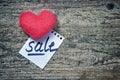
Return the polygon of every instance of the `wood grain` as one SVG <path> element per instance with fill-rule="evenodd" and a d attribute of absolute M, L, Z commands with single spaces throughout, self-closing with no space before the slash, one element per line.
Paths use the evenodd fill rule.
<path fill-rule="evenodd" d="M 120 78 L 120 0 L 0 0 L 0 55 L 0 79 L 2 80 L 9 79 L 7 80 L 13 79 L 11 80 L 22 79 L 59 79 L 63 80 L 67 79 L 74 80 L 119 80 Z M 55 13 L 57 15 L 58 19 L 58 23 L 55 29 L 58 32 L 66 38 L 59 49 L 49 62 L 46 67 L 42 70 L 31 62 L 29 61 L 18 53 L 18 52 L 23 45 L 27 39 L 28 37 L 22 30 L 19 25 L 19 15 L 23 12 L 28 10 L 32 11 L 37 14 L 38 13 L 44 9 L 49 9 Z"/>

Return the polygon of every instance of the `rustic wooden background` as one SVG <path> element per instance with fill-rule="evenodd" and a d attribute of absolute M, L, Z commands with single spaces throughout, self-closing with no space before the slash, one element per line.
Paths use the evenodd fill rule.
<path fill-rule="evenodd" d="M 67 79 L 76 80 L 120 80 L 120 0 L 0 0 L 0 80 L 13 79 L 11 80 L 22 79 L 59 79 L 63 80 Z M 44 9 L 49 9 L 54 12 L 57 16 L 58 18 L 58 22 L 57 26 L 55 30 L 65 37 L 64 41 L 59 49 L 49 62 L 46 67 L 42 70 L 31 62 L 19 54 L 18 52 L 26 41 L 28 37 L 22 30 L 19 25 L 19 17 L 20 13 L 21 13 L 28 10 L 32 11 L 35 13 L 39 13 L 39 12 Z"/>

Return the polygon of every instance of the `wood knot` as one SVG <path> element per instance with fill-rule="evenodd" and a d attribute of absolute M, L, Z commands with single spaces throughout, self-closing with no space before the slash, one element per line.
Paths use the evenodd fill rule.
<path fill-rule="evenodd" d="M 108 10 L 112 10 L 114 7 L 114 3 L 108 3 L 106 6 Z"/>

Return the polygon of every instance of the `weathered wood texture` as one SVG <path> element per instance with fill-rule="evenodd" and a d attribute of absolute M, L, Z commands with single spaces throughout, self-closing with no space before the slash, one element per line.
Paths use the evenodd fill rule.
<path fill-rule="evenodd" d="M 15 80 L 18 79 L 60 79 L 65 80 L 63 79 L 84 80 L 120 80 L 120 0 L 0 0 L 0 80 L 9 79 Z M 19 26 L 19 17 L 20 13 L 26 11 L 26 10 L 30 10 L 36 13 L 40 12 L 43 9 L 49 9 L 56 13 L 58 20 L 57 28 L 55 30 L 61 34 L 66 38 L 59 49 L 44 69 L 43 71 L 31 62 L 19 54 L 18 52 L 23 45 L 27 39 L 28 37 L 22 30 Z"/>

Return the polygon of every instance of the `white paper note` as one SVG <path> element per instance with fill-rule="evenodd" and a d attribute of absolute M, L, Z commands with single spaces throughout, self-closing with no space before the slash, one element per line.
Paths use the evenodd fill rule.
<path fill-rule="evenodd" d="M 54 54 L 61 44 L 63 42 L 64 38 L 64 37 L 60 35 L 60 34 L 53 30 L 51 31 L 49 32 L 51 33 L 49 33 L 43 38 L 37 41 L 33 40 L 35 39 L 29 38 L 19 52 L 20 54 L 28 59 L 38 66 L 43 69 L 50 59 Z"/>

